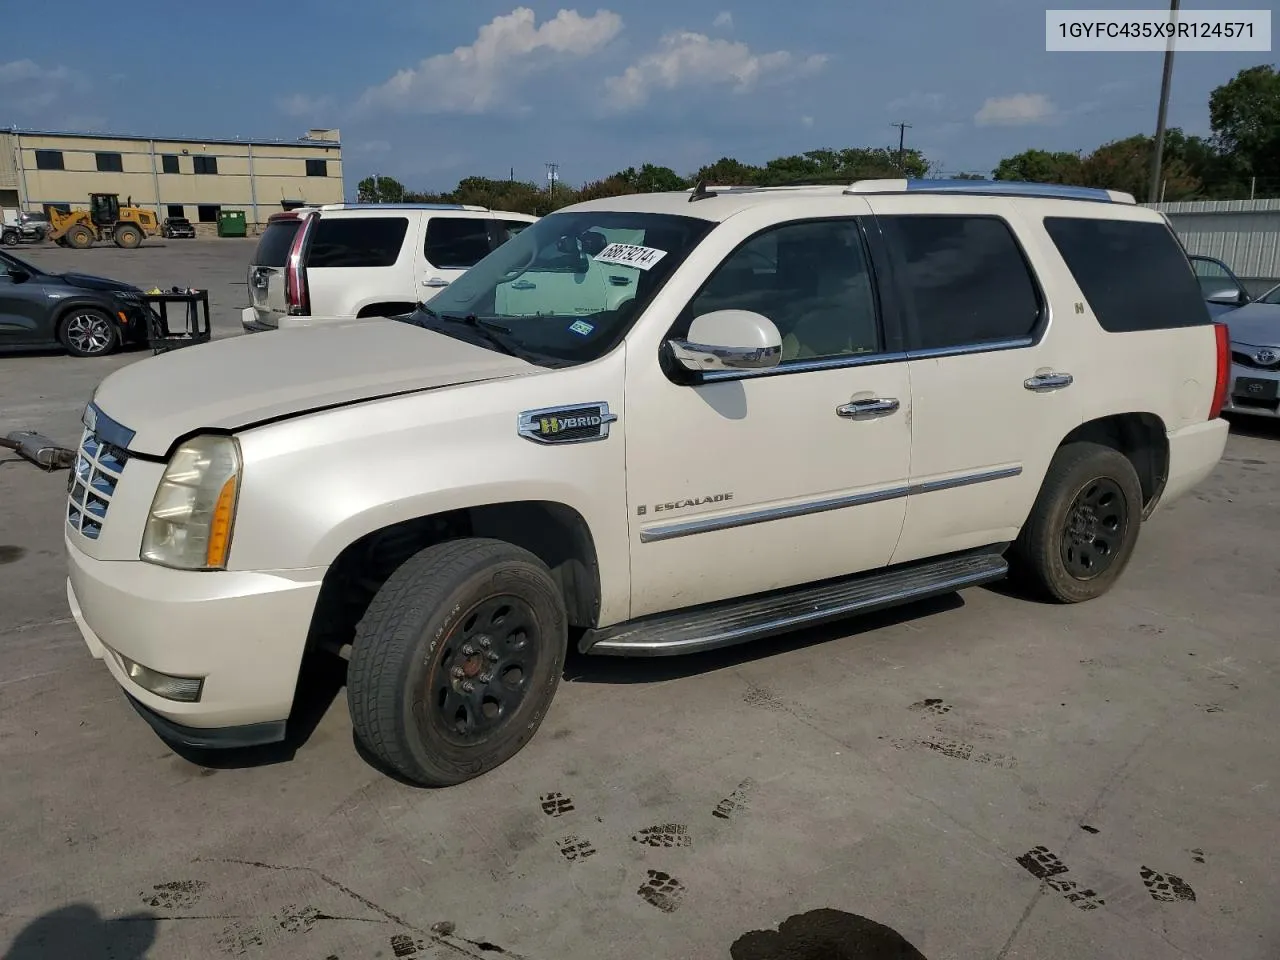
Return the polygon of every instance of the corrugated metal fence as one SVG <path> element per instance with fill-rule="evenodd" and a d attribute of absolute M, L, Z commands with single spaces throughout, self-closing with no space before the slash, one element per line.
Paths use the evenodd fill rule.
<path fill-rule="evenodd" d="M 1265 200 L 1191 201 L 1145 204 L 1164 213 L 1190 253 L 1214 257 L 1223 261 L 1237 274 L 1254 295 L 1280 283 L 1280 199 Z"/>

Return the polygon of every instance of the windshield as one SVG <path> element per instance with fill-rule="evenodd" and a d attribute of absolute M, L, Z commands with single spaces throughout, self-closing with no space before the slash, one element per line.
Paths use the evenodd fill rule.
<path fill-rule="evenodd" d="M 1280 285 L 1277 285 L 1262 295 L 1257 302 L 1273 305 L 1280 305 Z"/>
<path fill-rule="evenodd" d="M 492 252 L 407 320 L 454 335 L 468 334 L 458 321 L 500 332 L 507 346 L 532 356 L 566 364 L 586 362 L 602 356 L 619 343 L 646 304 L 714 224 L 708 220 L 672 215 L 597 211 L 581 212 L 566 211 L 544 217 Z M 478 338 L 492 347 L 492 336 Z"/>
<path fill-rule="evenodd" d="M 10 254 L 0 252 L 0 270 L 17 269 L 22 270 L 33 276 L 45 275 L 43 271 L 33 265 Z"/>

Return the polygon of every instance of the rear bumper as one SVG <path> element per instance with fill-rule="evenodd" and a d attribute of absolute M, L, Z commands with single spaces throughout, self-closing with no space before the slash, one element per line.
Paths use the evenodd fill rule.
<path fill-rule="evenodd" d="M 1220 418 L 1167 432 L 1170 456 L 1168 477 L 1157 508 L 1176 500 L 1190 491 L 1206 479 L 1217 466 L 1222 457 L 1229 433 L 1229 424 Z"/>
<path fill-rule="evenodd" d="M 278 328 L 274 325 L 264 324 L 259 318 L 258 311 L 253 307 L 247 307 L 242 310 L 241 317 L 241 321 L 244 332 L 249 333 L 273 331 Z"/>

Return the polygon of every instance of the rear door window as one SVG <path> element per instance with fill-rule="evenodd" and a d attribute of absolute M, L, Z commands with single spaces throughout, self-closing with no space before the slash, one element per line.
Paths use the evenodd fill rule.
<path fill-rule="evenodd" d="M 913 349 L 945 349 L 1019 340 L 1033 335 L 1043 314 L 1042 298 L 1030 268 L 1007 222 L 995 216 L 891 215 L 877 217 L 889 244 L 901 292 L 914 323 Z"/>
<path fill-rule="evenodd" d="M 488 219 L 476 217 L 437 217 L 429 219 L 423 253 L 428 263 L 440 269 L 469 269 L 492 251 Z"/>
<path fill-rule="evenodd" d="M 390 267 L 398 261 L 408 228 L 408 219 L 404 217 L 390 217 L 326 218 L 322 216 L 316 225 L 314 236 L 311 240 L 307 266 L 311 268 L 351 268 Z"/>
<path fill-rule="evenodd" d="M 301 223 L 300 219 L 290 219 L 270 222 L 261 235 L 252 263 L 254 266 L 275 267 L 280 268 L 286 265 L 288 253 Z M 179 225 L 189 222 L 184 219 L 180 220 L 175 218 L 171 222 Z"/>
<path fill-rule="evenodd" d="M 1043 223 L 1103 329 L 1109 332 L 1127 332 L 1195 326 L 1212 322 L 1198 281 L 1180 244 L 1164 223 L 1085 218 L 1049 217 Z"/>

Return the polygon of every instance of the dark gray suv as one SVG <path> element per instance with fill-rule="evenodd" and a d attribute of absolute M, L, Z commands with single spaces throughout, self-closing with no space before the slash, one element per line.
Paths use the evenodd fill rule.
<path fill-rule="evenodd" d="M 50 274 L 6 252 L 0 251 L 0 352 L 15 349 L 43 349 L 60 345 L 73 355 L 83 357 L 107 355 L 125 343 L 147 341 L 150 311 L 143 299 L 143 291 L 134 285 L 110 279 L 74 273 Z"/>

